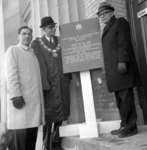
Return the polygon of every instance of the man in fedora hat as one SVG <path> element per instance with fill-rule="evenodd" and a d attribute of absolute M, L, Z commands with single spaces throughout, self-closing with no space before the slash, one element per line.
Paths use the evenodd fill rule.
<path fill-rule="evenodd" d="M 35 51 L 35 52 L 40 64 L 42 79 L 43 91 L 44 95 L 45 115 L 45 119 L 46 123 L 44 127 L 43 128 L 43 133 L 44 145 L 47 150 L 51 150 L 52 146 L 60 146 L 61 141 L 58 134 L 58 129 L 61 124 L 63 120 L 66 120 L 69 114 L 69 106 L 70 100 L 69 102 L 70 97 L 69 94 L 70 78 L 71 78 L 69 74 L 64 75 L 62 69 L 61 48 L 60 49 L 59 39 L 55 34 L 56 28 L 56 24 L 52 18 L 53 17 L 48 16 L 42 18 L 40 27 L 43 31 L 44 35 L 40 38 L 36 38 L 32 43 L 32 47 Z"/>
<path fill-rule="evenodd" d="M 120 137 L 125 137 L 133 135 L 137 133 L 137 125 L 136 123 L 137 119 L 136 110 L 134 102 L 133 87 L 135 87 L 139 82 L 137 66 L 133 51 L 133 47 L 132 47 L 130 31 L 129 23 L 123 18 L 116 18 L 114 14 L 114 10 L 115 10 L 113 6 L 107 2 L 102 2 L 99 6 L 97 14 L 100 24 L 103 24 L 104 26 L 102 34 L 102 43 L 104 59 L 104 62 L 106 74 L 106 80 L 109 92 L 114 92 L 116 100 L 117 106 L 119 110 L 121 121 L 120 128 L 117 130 L 111 131 L 111 134 L 116 135 Z"/>

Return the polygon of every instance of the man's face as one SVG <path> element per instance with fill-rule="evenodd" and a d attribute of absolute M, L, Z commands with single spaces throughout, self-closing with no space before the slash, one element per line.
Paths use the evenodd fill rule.
<path fill-rule="evenodd" d="M 32 33 L 29 29 L 25 28 L 24 29 L 23 28 L 19 34 L 19 41 L 22 45 L 29 46 L 32 39 Z"/>
<path fill-rule="evenodd" d="M 100 23 L 107 24 L 113 15 L 115 13 L 112 11 L 104 11 L 106 12 L 101 12 L 98 16 Z"/>
<path fill-rule="evenodd" d="M 47 25 L 49 26 L 45 26 L 43 29 L 46 36 L 51 37 L 49 36 L 54 36 L 56 31 L 56 26 L 54 25 Z"/>

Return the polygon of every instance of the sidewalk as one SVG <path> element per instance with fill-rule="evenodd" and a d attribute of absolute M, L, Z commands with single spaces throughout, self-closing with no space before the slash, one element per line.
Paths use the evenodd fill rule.
<path fill-rule="evenodd" d="M 139 127 L 138 132 L 139 130 L 138 134 L 135 135 L 130 137 L 124 138 L 118 138 L 117 136 L 113 136 L 109 134 L 105 135 L 101 135 L 99 138 L 89 139 L 79 139 L 79 137 L 67 137 L 63 139 L 63 141 L 62 145 L 65 150 L 147 150 L 147 126 L 139 126 L 138 129 Z"/>

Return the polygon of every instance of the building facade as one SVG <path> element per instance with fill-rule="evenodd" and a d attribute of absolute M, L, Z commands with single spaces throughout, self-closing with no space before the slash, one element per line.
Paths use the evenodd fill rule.
<path fill-rule="evenodd" d="M 33 28 L 33 34 L 34 38 L 41 35 L 40 24 L 40 19 L 45 16 L 52 16 L 55 21 L 56 21 L 58 26 L 63 24 L 81 20 L 93 17 L 96 17 L 97 8 L 102 0 L 12 0 L 3 0 L 3 9 L 4 31 L 4 46 L 6 50 L 9 45 L 15 44 L 17 41 L 17 29 L 22 25 L 26 24 Z M 137 57 L 137 61 L 140 69 L 140 73 L 142 78 L 143 83 L 143 87 L 146 92 L 147 89 L 147 80 L 146 76 L 147 72 L 146 60 L 147 56 L 147 47 L 145 43 L 147 43 L 147 29 L 144 24 L 147 23 L 147 18 L 146 13 L 140 17 L 136 16 L 140 10 L 146 9 L 147 5 L 146 0 L 107 0 L 115 7 L 116 11 L 116 16 L 120 17 L 120 16 L 124 17 L 129 20 L 131 26 L 132 32 L 132 37 L 135 53 Z M 117 110 L 114 97 L 112 93 L 108 93 L 105 82 L 104 67 L 99 70 L 91 70 L 91 77 L 93 88 L 94 101 L 96 114 L 96 117 L 105 120 L 115 120 L 119 119 L 118 111 Z M 79 73 L 72 73 L 71 96 L 71 114 L 69 117 L 68 123 L 71 124 L 80 122 L 84 122 L 84 112 L 82 98 L 82 94 L 80 82 L 80 78 Z M 100 86 L 98 83 L 98 78 L 102 79 L 102 83 Z M 145 99 L 145 97 L 141 92 L 142 99 Z M 60 35 L 59 30 L 57 30 L 57 34 Z M 139 118 L 141 118 L 141 115 L 139 111 Z M 137 109 L 140 109 L 138 105 L 137 103 Z M 1 98 L 1 104 L 3 101 Z M 140 52 L 140 48 L 142 49 Z M 137 35 L 140 34 L 140 36 Z"/>

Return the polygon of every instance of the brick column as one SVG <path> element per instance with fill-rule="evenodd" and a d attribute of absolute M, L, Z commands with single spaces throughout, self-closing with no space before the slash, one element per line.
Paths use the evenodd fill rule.
<path fill-rule="evenodd" d="M 39 27 L 40 23 L 40 13 L 39 0 L 31 0 L 31 16 L 32 24 L 33 32 L 33 36 L 36 37 L 41 35 L 41 32 Z"/>
<path fill-rule="evenodd" d="M 65 1 L 61 0 L 63 1 L 59 0 L 58 0 L 59 10 L 59 20 L 60 24 L 69 23 L 70 21 L 69 11 L 69 7 L 68 0 L 63 0 Z"/>
<path fill-rule="evenodd" d="M 39 26 L 40 26 L 40 20 L 43 16 L 47 16 L 48 14 L 48 5 L 47 0 L 40 0 L 42 1 L 38 0 L 31 0 L 31 12 L 32 16 L 31 14 L 32 25 L 34 37 L 42 36 L 41 35 L 41 30 Z"/>
<path fill-rule="evenodd" d="M 4 1 L 0 0 L 0 44 L 1 42 L 0 47 L 0 107 L 1 105 L 0 110 L 1 110 L 0 115 L 0 123 L 1 121 L 0 127 L 1 132 L 2 132 L 2 128 L 1 127 L 5 127 L 4 126 L 6 122 L 6 86 L 4 76 L 4 54 L 5 50 L 4 41 L 4 25 L 3 10 L 3 2 Z"/>
<path fill-rule="evenodd" d="M 48 15 L 52 17 L 57 24 L 58 27 L 59 25 L 59 6 L 58 2 L 59 4 L 58 0 L 48 0 Z M 59 36 L 59 28 L 57 28 L 56 33 L 57 36 Z"/>

